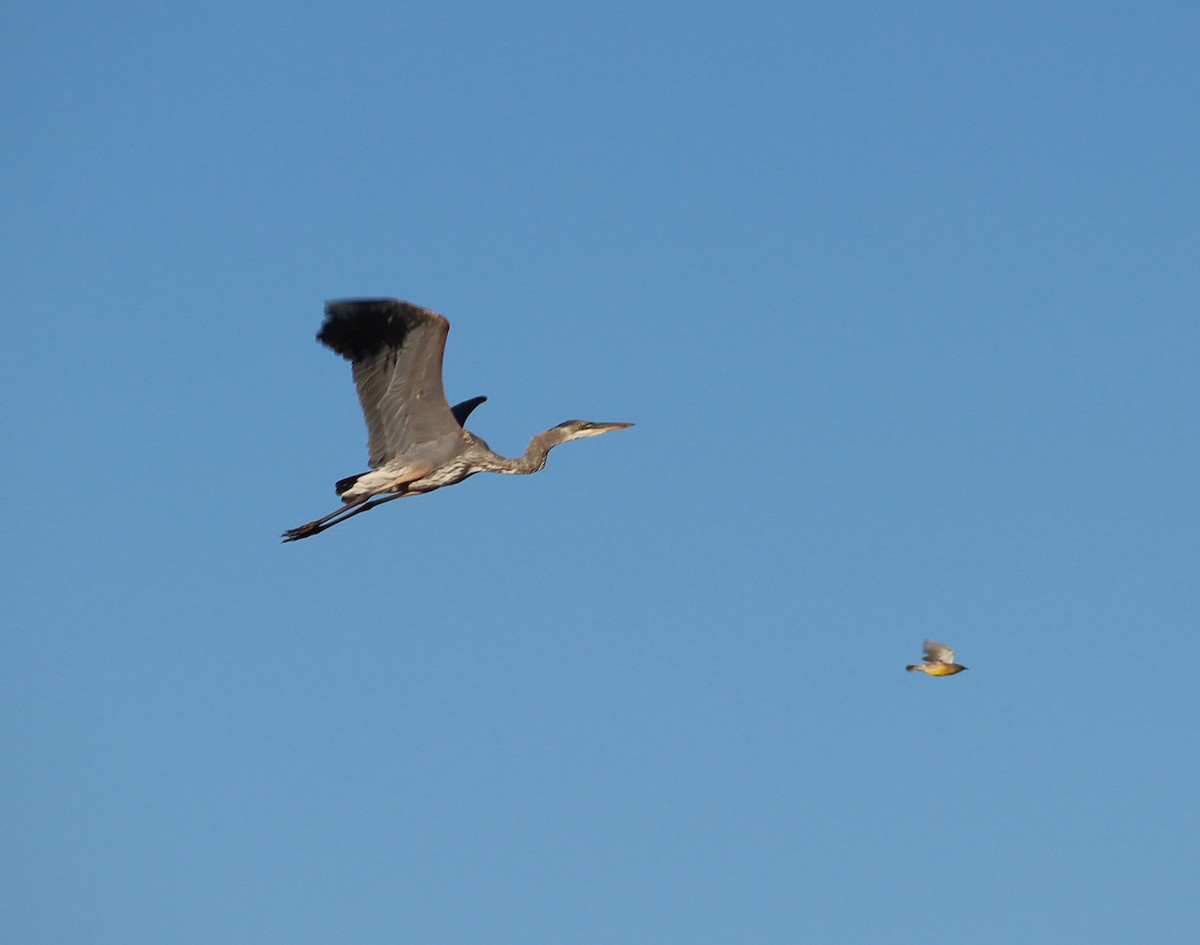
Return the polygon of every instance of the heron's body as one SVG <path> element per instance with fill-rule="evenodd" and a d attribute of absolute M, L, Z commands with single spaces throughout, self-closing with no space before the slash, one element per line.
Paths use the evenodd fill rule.
<path fill-rule="evenodd" d="M 433 467 L 431 471 L 417 479 L 409 481 L 415 467 L 405 461 L 390 463 L 382 467 L 338 482 L 338 491 L 345 502 L 360 500 L 383 493 L 402 491 L 412 494 L 431 491 L 449 485 L 456 484 L 479 472 L 491 472 L 505 474 L 527 474 L 539 471 L 544 468 L 549 446 L 545 449 L 534 449 L 533 456 L 510 459 L 495 454 L 481 438 L 463 430 L 451 445 L 455 450 L 439 463 L 434 461 L 438 453 L 425 454 L 424 460 Z"/>
<path fill-rule="evenodd" d="M 414 480 L 409 480 L 414 470 L 409 466 L 388 466 L 352 477 L 346 481 L 346 489 L 338 491 L 344 502 L 360 501 L 380 494 L 402 491 L 410 493 L 426 492 L 462 481 L 480 470 L 473 468 L 469 460 L 460 455 L 432 468 L 429 473 Z"/>
<path fill-rule="evenodd" d="M 542 470 L 549 450 L 561 443 L 624 428 L 633 424 L 567 421 L 533 437 L 523 457 L 507 458 L 494 453 L 485 442 L 462 427 L 469 413 L 486 398 L 479 397 L 450 408 L 442 388 L 442 357 L 449 326 L 445 317 L 399 300 L 379 299 L 328 303 L 319 341 L 352 362 L 353 374 L 368 430 L 369 471 L 339 481 L 335 487 L 345 505 L 326 516 L 283 533 L 286 542 L 305 538 L 391 499 L 424 493 L 459 482 L 479 472 L 527 474 Z"/>
<path fill-rule="evenodd" d="M 906 670 L 910 672 L 922 672 L 931 676 L 947 676 L 959 673 L 968 668 L 955 662 L 955 651 L 937 641 L 926 640 L 924 646 L 924 663 L 906 666 Z"/>

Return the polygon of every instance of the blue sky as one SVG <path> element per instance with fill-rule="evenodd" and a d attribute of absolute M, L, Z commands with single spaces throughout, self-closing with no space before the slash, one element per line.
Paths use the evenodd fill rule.
<path fill-rule="evenodd" d="M 1199 13 L 1185 3 L 336 4 L 64 4 L 10 9 L 3 37 L 3 207 L 6 587 L 3 600 L 0 938 L 19 943 L 783 943 L 1179 943 L 1195 941 L 1197 844 L 1198 413 Z M 518 454 L 532 434 L 567 418 L 637 422 L 633 430 L 562 447 L 535 478 L 486 477 L 362 516 L 311 541 L 281 546 L 278 533 L 333 508 L 333 481 L 364 469 L 365 435 L 346 364 L 313 342 L 326 298 L 406 297 L 451 319 L 445 382 L 451 401 L 488 394 L 469 426 L 503 454 Z M 954 645 L 971 672 L 941 681 L 903 672 L 929 636 Z"/>

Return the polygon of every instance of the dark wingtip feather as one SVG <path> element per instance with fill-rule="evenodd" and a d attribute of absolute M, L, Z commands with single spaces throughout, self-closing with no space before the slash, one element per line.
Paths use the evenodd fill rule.
<path fill-rule="evenodd" d="M 475 408 L 487 400 L 487 397 L 481 395 L 458 404 L 451 408 L 453 414 L 460 427 L 464 427 L 466 421 Z"/>
<path fill-rule="evenodd" d="M 373 355 L 385 348 L 401 349 L 409 332 L 422 321 L 429 319 L 442 319 L 437 314 L 403 301 L 392 299 L 331 300 L 325 307 L 326 319 L 317 336 L 318 341 L 346 359 L 353 361 Z"/>
<path fill-rule="evenodd" d="M 349 490 L 365 473 L 361 473 L 356 475 L 339 480 L 335 485 L 335 491 L 340 496 Z"/>

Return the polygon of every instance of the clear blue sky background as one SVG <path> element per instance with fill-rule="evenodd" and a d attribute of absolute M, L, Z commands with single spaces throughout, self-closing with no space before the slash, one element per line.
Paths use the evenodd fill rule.
<path fill-rule="evenodd" d="M 217 3 L 10 4 L 0 48 L 4 93 L 2 201 L 5 590 L 0 668 L 0 940 L 25 945 L 755 943 L 1190 943 L 1197 940 L 1199 528 L 1200 13 L 1194 3 Z M 324 299 L 363 295 L 405 297 L 451 318 L 445 382 L 451 400 L 489 394 L 470 426 L 505 454 L 564 418 L 637 421 L 633 430 L 560 448 L 535 478 L 486 477 L 368 514 L 307 543 L 280 545 L 279 532 L 334 508 L 333 481 L 364 469 L 365 435 L 346 364 L 314 343 Z M 903 672 L 928 635 L 954 645 L 971 672 L 941 681 Z"/>

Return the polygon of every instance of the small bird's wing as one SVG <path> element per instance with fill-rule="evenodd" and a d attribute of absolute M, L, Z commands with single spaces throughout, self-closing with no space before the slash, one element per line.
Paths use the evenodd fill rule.
<path fill-rule="evenodd" d="M 931 663 L 945 663 L 950 664 L 955 662 L 955 651 L 943 644 L 932 640 L 926 640 L 924 644 L 924 661 Z"/>
<path fill-rule="evenodd" d="M 369 465 L 376 469 L 399 455 L 409 454 L 419 445 L 459 434 L 461 428 L 450 408 L 442 387 L 442 361 L 449 325 L 444 317 L 406 302 L 391 299 L 343 300 L 326 303 L 326 319 L 317 337 L 319 341 L 352 363 L 353 374 L 368 431 Z"/>

